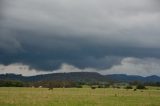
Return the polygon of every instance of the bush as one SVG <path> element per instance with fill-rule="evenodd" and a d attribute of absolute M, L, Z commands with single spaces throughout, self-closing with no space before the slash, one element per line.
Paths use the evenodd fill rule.
<path fill-rule="evenodd" d="M 76 88 L 84 88 L 80 85 L 76 85 Z"/>
<path fill-rule="evenodd" d="M 91 89 L 96 89 L 98 87 L 94 86 L 91 86 Z"/>
<path fill-rule="evenodd" d="M 98 85 L 98 88 L 104 88 L 104 85 Z"/>
<path fill-rule="evenodd" d="M 146 89 L 146 87 L 144 85 L 140 84 L 136 86 L 136 89 Z"/>
<path fill-rule="evenodd" d="M 0 87 L 23 87 L 24 85 L 24 83 L 19 81 L 5 80 L 0 80 Z"/>
<path fill-rule="evenodd" d="M 131 86 L 126 86 L 125 89 L 133 89 L 133 87 Z"/>

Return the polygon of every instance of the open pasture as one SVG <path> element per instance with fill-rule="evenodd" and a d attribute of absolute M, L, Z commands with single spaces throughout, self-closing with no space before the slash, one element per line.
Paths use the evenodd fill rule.
<path fill-rule="evenodd" d="M 90 88 L 54 88 L 53 90 L 49 90 L 46 88 L 9 88 L 3 87 L 1 88 L 0 89 L 0 106 L 160 106 L 160 90 L 157 89 L 159 88 L 153 88 L 146 90 L 138 90 L 136 91 L 123 89 L 103 88 L 98 88 L 94 90 Z"/>

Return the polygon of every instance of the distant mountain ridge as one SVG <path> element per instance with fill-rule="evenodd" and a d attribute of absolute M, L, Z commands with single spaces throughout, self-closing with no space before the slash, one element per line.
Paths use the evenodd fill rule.
<path fill-rule="evenodd" d="M 14 80 L 30 82 L 41 81 L 49 81 L 53 80 L 55 81 L 62 80 L 66 80 L 80 82 L 84 82 L 82 81 L 88 82 L 105 81 L 123 82 L 130 82 L 134 81 L 147 82 L 160 82 L 160 77 L 155 75 L 151 76 L 145 77 L 134 75 L 117 74 L 103 75 L 100 74 L 95 72 L 73 72 L 69 73 L 60 73 L 48 74 L 32 76 L 27 76 L 27 77 L 25 76 L 13 74 L 1 74 L 0 76 L 0 80 Z"/>

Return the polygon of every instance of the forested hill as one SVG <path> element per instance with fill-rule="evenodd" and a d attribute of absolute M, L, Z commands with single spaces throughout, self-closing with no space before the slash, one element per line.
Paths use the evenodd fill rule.
<path fill-rule="evenodd" d="M 43 75 L 31 76 L 28 77 L 20 75 L 12 74 L 1 74 L 0 76 L 0 80 L 14 80 L 30 82 L 41 81 L 58 81 L 63 80 L 61 81 L 65 80 L 79 82 L 90 82 L 105 81 L 122 82 L 130 82 L 134 81 L 147 82 L 160 82 L 160 77 L 155 75 L 153 76 L 144 77 L 140 76 L 132 75 L 116 74 L 106 75 L 102 75 L 98 73 L 92 72 L 73 72 L 71 73 L 61 73 L 47 74 Z"/>

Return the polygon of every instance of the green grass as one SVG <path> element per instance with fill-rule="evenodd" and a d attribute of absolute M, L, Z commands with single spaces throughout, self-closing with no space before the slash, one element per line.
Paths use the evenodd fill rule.
<path fill-rule="evenodd" d="M 160 90 L 155 89 L 143 90 L 143 92 L 140 90 L 135 91 L 131 90 L 119 89 L 108 88 L 104 89 L 97 89 L 93 90 L 89 88 L 61 88 L 53 89 L 53 91 L 49 91 L 48 89 L 44 88 L 0 88 L 0 106 L 160 106 Z"/>

